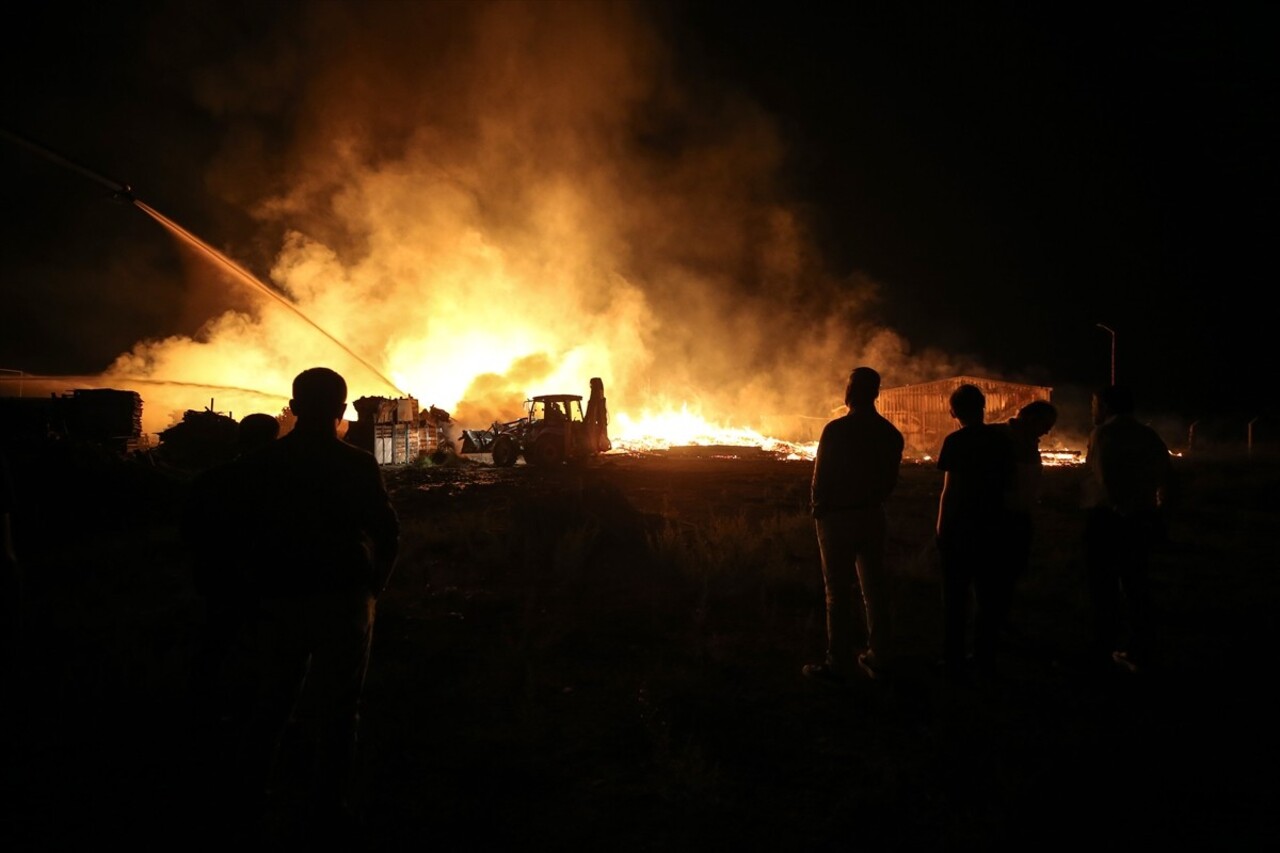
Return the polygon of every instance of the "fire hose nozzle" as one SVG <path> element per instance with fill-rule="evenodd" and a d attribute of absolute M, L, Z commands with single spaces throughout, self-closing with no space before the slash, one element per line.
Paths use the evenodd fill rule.
<path fill-rule="evenodd" d="M 116 191 L 112 193 L 112 198 L 118 202 L 133 204 L 137 199 L 131 186 L 127 184 L 122 184 Z"/>

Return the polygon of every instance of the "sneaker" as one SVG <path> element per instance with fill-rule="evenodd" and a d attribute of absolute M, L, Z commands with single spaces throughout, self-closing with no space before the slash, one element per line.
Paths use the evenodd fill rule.
<path fill-rule="evenodd" d="M 864 652 L 857 657 L 857 663 L 859 667 L 866 676 L 873 680 L 883 680 L 887 679 L 888 674 L 883 664 L 870 652 Z"/>
<path fill-rule="evenodd" d="M 842 689 L 846 688 L 849 683 L 847 678 L 833 669 L 828 663 L 806 664 L 802 669 L 803 676 L 809 680 L 829 688 Z"/>

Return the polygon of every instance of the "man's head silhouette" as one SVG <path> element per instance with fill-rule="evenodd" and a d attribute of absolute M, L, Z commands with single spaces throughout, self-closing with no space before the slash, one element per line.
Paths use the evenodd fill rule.
<path fill-rule="evenodd" d="M 878 372 L 871 368 L 863 366 L 855 368 L 851 373 L 846 388 L 845 399 L 846 405 L 850 407 L 870 405 L 879 395 L 881 377 Z"/>
<path fill-rule="evenodd" d="M 302 371 L 293 381 L 290 409 L 301 423 L 334 423 L 343 416 L 346 407 L 347 387 L 342 376 L 329 368 L 315 367 Z"/>
<path fill-rule="evenodd" d="M 949 400 L 952 415 L 964 425 L 983 422 L 985 411 L 985 395 L 977 386 L 970 384 L 963 384 L 953 391 Z"/>
<path fill-rule="evenodd" d="M 1016 417 L 1019 422 L 1038 438 L 1050 432 L 1056 423 L 1057 417 L 1057 408 L 1050 402 L 1043 400 L 1037 400 L 1024 405 L 1018 412 Z"/>
<path fill-rule="evenodd" d="M 279 420 L 274 416 L 264 413 L 252 413 L 244 417 L 239 423 L 237 432 L 238 450 L 241 454 L 249 453 L 269 444 L 277 438 L 280 430 Z"/>

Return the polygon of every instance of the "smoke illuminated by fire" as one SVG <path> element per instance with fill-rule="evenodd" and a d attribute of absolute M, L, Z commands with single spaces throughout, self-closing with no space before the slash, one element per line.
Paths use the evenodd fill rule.
<path fill-rule="evenodd" d="M 261 229 L 255 240 L 218 250 L 259 272 L 297 311 L 228 277 L 218 280 L 220 306 L 197 335 L 141 341 L 111 364 L 100 382 L 144 394 L 144 430 L 157 433 L 207 398 L 192 398 L 190 385 L 213 387 L 216 409 L 240 415 L 284 407 L 293 375 L 312 364 L 334 367 L 347 377 L 352 397 L 409 395 L 449 412 L 464 429 L 517 418 L 528 395 L 587 392 L 590 377 L 603 378 L 611 415 L 610 436 L 636 442 L 752 444 L 805 454 L 826 419 L 840 412 L 844 378 L 855 364 L 874 364 L 891 386 L 973 371 L 976 367 L 930 351 L 913 353 L 905 339 L 874 321 L 879 285 L 859 275 L 831 274 L 811 246 L 803 211 L 786 197 L 778 178 L 786 155 L 776 129 L 757 105 L 712 80 L 685 81 L 643 4 L 486 2 L 470 4 L 304 4 L 305 19 L 280 28 L 277 40 L 250 41 L 193 73 L 198 102 L 226 131 L 206 184 L 219 200 L 252 211 Z M 192 270 L 210 264 L 198 249 L 188 248 Z M 209 273 L 191 275 L 193 294 Z"/>

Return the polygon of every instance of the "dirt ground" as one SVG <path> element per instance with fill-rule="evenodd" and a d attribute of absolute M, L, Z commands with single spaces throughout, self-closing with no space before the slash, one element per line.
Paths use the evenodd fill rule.
<path fill-rule="evenodd" d="M 1040 512 L 1034 569 L 1019 590 L 1017 625 L 997 678 L 956 687 L 933 672 L 942 616 L 931 530 L 941 475 L 927 464 L 907 464 L 890 510 L 898 624 L 906 657 L 890 683 L 863 681 L 836 695 L 807 684 L 799 669 L 822 655 L 825 628 L 817 554 L 806 506 L 811 464 L 767 458 L 610 457 L 552 473 L 469 464 L 385 470 L 405 531 L 401 565 L 381 603 L 362 723 L 361 845 L 373 850 L 419 845 L 448 850 L 958 849 L 1078 844 L 1205 844 L 1220 849 L 1260 849 L 1275 837 L 1275 727 L 1270 702 L 1271 623 L 1276 604 L 1280 465 L 1256 460 L 1177 460 L 1184 489 L 1155 569 L 1160 665 L 1133 677 L 1094 674 L 1079 659 L 1087 619 L 1079 566 L 1078 468 L 1053 468 Z M 3 833 L 29 850 L 92 839 L 211 847 L 230 818 L 212 807 L 217 794 L 210 743 L 194 721 L 189 669 L 202 615 L 175 523 L 185 484 L 144 470 L 68 465 L 25 480 L 17 537 L 26 578 L 19 666 L 8 680 Z"/>

